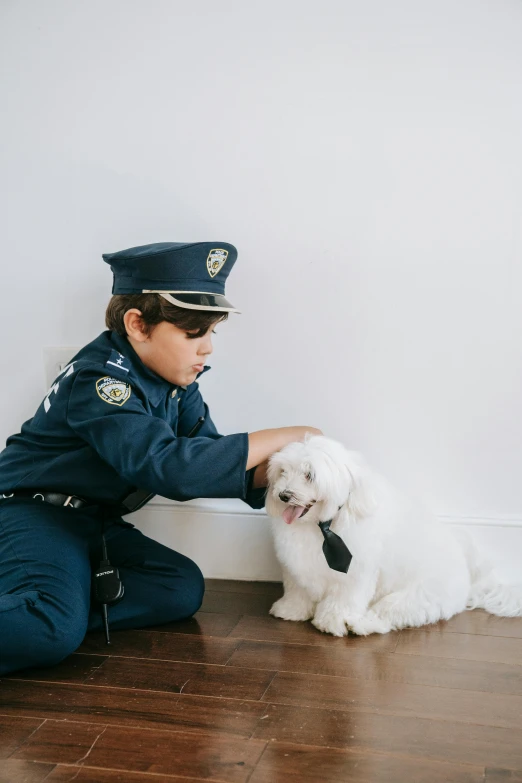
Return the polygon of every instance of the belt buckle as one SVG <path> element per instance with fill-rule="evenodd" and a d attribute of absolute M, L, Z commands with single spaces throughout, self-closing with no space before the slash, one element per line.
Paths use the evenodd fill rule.
<path fill-rule="evenodd" d="M 70 497 L 69 495 L 63 504 L 63 506 L 72 506 L 72 504 L 70 501 L 72 500 L 73 496 L 71 495 Z"/>

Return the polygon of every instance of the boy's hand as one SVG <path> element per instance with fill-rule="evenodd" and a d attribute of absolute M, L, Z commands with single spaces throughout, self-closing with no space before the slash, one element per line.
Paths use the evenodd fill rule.
<path fill-rule="evenodd" d="M 294 426 L 260 431 L 249 434 L 249 452 L 246 470 L 256 466 L 262 466 L 274 452 L 278 451 L 289 443 L 303 440 L 306 434 L 317 435 L 323 435 L 322 431 L 317 428 L 309 426 Z M 256 483 L 261 480 L 261 475 L 264 471 L 259 470 L 255 472 L 254 487 L 266 486 L 266 484 Z M 266 483 L 266 476 L 264 480 Z"/>
<path fill-rule="evenodd" d="M 304 440 L 305 434 L 318 435 L 323 435 L 323 432 L 319 429 L 309 426 L 295 426 L 297 427 L 281 428 L 289 431 L 291 430 L 296 432 L 296 437 L 292 438 L 293 441 L 298 441 Z"/>

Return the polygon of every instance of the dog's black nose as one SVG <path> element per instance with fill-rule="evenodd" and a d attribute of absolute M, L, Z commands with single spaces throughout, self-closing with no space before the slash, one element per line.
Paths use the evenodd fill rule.
<path fill-rule="evenodd" d="M 284 492 L 280 492 L 279 495 L 280 500 L 285 503 L 289 501 L 291 497 L 291 495 Z"/>

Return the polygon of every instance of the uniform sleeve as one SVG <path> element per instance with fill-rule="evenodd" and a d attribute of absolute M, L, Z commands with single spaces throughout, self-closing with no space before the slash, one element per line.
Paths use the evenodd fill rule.
<path fill-rule="evenodd" d="M 188 435 L 202 415 L 206 420 L 198 432 L 198 436 L 203 436 L 211 438 L 220 438 L 225 437 L 219 434 L 210 416 L 208 407 L 204 402 L 197 381 L 188 387 L 181 404 L 181 408 L 178 423 L 178 435 Z M 265 501 L 266 488 L 252 489 L 255 467 L 246 472 L 246 491 L 242 498 L 251 508 L 260 509 L 264 507 Z"/>
<path fill-rule="evenodd" d="M 246 497 L 246 465 L 248 457 L 248 433 L 241 433 L 220 437 L 210 431 L 192 438 L 176 436 L 168 422 L 150 415 L 139 391 L 126 384 L 127 389 L 111 402 L 106 401 L 107 390 L 100 387 L 100 374 L 92 370 L 82 370 L 75 377 L 70 394 L 66 420 L 75 433 L 86 442 L 129 483 L 168 498 L 181 501 L 202 497 L 219 498 Z"/>
<path fill-rule="evenodd" d="M 251 508 L 258 509 L 264 508 L 267 488 L 263 487 L 254 489 L 253 486 L 254 474 L 257 467 L 252 467 L 247 473 L 247 485 L 246 494 L 244 500 Z"/>

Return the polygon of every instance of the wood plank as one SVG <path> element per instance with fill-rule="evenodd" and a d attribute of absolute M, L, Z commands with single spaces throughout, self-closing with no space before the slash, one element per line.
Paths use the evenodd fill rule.
<path fill-rule="evenodd" d="M 262 594 L 274 596 L 274 600 L 282 596 L 283 592 L 283 587 L 282 582 L 266 581 L 251 581 L 208 578 L 205 581 L 206 589 L 210 591 L 229 592 L 257 595 Z"/>
<path fill-rule="evenodd" d="M 104 725 L 69 721 L 60 723 L 48 720 L 38 729 L 12 754 L 11 758 L 33 760 L 43 762 L 77 764 L 87 756 L 93 746 L 106 728 Z"/>
<path fill-rule="evenodd" d="M 210 779 L 227 783 L 246 783 L 267 744 L 262 740 L 246 740 L 224 737 L 214 734 L 190 734 L 151 730 L 127 729 L 109 726 L 96 743 L 89 755 L 89 765 L 133 771 L 140 771 L 200 778 L 204 780 Z"/>
<path fill-rule="evenodd" d="M 409 655 L 426 655 L 434 657 L 451 658 L 457 658 L 469 660 L 494 662 L 517 665 L 522 665 L 522 639 L 503 637 L 492 637 L 470 634 L 437 632 L 433 630 L 420 630 L 402 631 L 396 650 L 396 654 Z"/>
<path fill-rule="evenodd" d="M 199 696 L 194 696 L 182 694 L 179 698 L 175 718 L 171 723 L 171 728 L 178 728 L 184 731 L 203 732 L 212 732 L 218 734 L 249 738 L 253 733 L 259 721 L 266 712 L 265 705 L 261 702 Z"/>
<path fill-rule="evenodd" d="M 225 664 L 239 644 L 239 639 L 223 639 L 215 637 L 202 637 L 173 633 L 164 633 L 145 630 L 131 631 L 112 631 L 111 636 L 111 656 L 120 656 L 164 660 L 171 660 L 200 663 Z M 100 655 L 107 655 L 107 647 L 103 633 L 88 633 L 77 652 Z"/>
<path fill-rule="evenodd" d="M 73 654 L 55 666 L 25 669 L 6 676 L 5 679 L 29 680 L 56 682 L 82 683 L 109 657 L 100 655 Z"/>
<path fill-rule="evenodd" d="M 501 636 L 517 638 L 522 638 L 522 618 L 515 618 L 499 617 L 490 614 L 482 610 L 467 611 L 455 616 L 448 621 L 443 621 L 429 628 L 444 632 L 450 632 L 465 633 L 492 636 Z"/>
<path fill-rule="evenodd" d="M 504 769 L 498 769 L 486 768 L 485 783 L 522 783 L 522 771 L 515 771 Z"/>
<path fill-rule="evenodd" d="M 519 730 L 427 719 L 373 714 L 358 712 L 347 712 L 267 704 L 266 716 L 261 719 L 253 737 L 297 744 L 333 747 L 370 753 L 382 753 L 436 761 L 444 761 L 455 764 L 469 764 L 482 767 L 486 765 L 510 769 L 522 769 L 522 745 Z"/>
<path fill-rule="evenodd" d="M 214 612 L 240 615 L 244 614 L 266 616 L 275 600 L 279 597 L 277 595 L 238 593 L 226 591 L 206 591 L 203 600 L 201 610 L 205 612 Z"/>
<path fill-rule="evenodd" d="M 202 778 L 191 778 L 175 776 L 151 774 L 143 772 L 136 773 L 127 771 L 95 768 L 83 765 L 81 767 L 75 766 L 56 765 L 45 781 L 45 783 L 87 783 L 201 783 Z"/>
<path fill-rule="evenodd" d="M 210 696 L 258 700 L 266 690 L 276 673 L 265 670 L 202 664 L 183 663 L 124 658 L 112 658 L 108 660 L 87 679 L 86 684 L 101 685 L 132 689 L 144 689 Z"/>
<path fill-rule="evenodd" d="M 229 638 L 238 638 L 248 640 L 271 641 L 289 644 L 301 644 L 327 647 L 331 649 L 346 649 L 347 647 L 385 652 L 394 652 L 399 638 L 399 632 L 393 632 L 385 635 L 375 634 L 365 637 L 359 637 L 352 635 L 341 638 L 324 633 L 315 628 L 310 622 L 299 622 L 287 621 L 269 616 L 265 617 L 251 616 L 246 615 L 242 617 L 230 633 Z"/>
<path fill-rule="evenodd" d="M 357 644 L 357 638 L 354 645 L 348 638 L 343 645 L 334 644 L 331 648 L 323 646 L 310 646 L 298 644 L 280 644 L 272 642 L 248 641 L 242 641 L 226 666 L 232 667 L 256 668 L 277 671 L 309 672 L 333 676 L 344 676 L 350 672 L 351 663 Z"/>
<path fill-rule="evenodd" d="M 446 688 L 337 677 L 320 676 L 285 672 L 277 674 L 263 697 L 264 702 L 298 705 L 302 707 L 317 707 L 349 711 L 372 712 L 385 715 L 395 715 L 445 720 L 451 717 L 451 721 L 518 729 L 522 730 L 522 696 L 518 695 L 489 693 L 485 699 L 484 693 Z"/>
<path fill-rule="evenodd" d="M 148 626 L 147 631 L 157 631 L 165 633 L 173 633 L 203 635 L 208 636 L 226 637 L 237 624 L 241 615 L 205 612 L 199 611 L 192 618 L 156 626 Z"/>
<path fill-rule="evenodd" d="M 249 783 L 275 783 L 281 781 L 295 781 L 299 783 L 338 783 L 343 780 L 352 783 L 483 783 L 483 770 L 481 766 L 464 766 L 418 759 L 401 758 L 385 755 L 371 755 L 355 752 L 275 742 L 269 744 L 251 778 Z"/>
<path fill-rule="evenodd" d="M 49 773 L 53 770 L 53 764 L 48 764 L 11 758 L 0 759 L 0 783 L 41 783 L 48 778 Z"/>
<path fill-rule="evenodd" d="M 350 634 L 345 637 L 336 637 L 319 631 L 309 622 L 296 622 L 286 621 L 270 617 L 265 618 L 261 617 L 244 616 L 230 633 L 229 638 L 239 638 L 245 640 L 272 642 L 278 642 L 282 644 L 293 644 L 328 647 L 330 649 L 346 649 L 371 650 L 377 652 L 393 652 L 396 648 L 400 633 L 394 632 L 387 634 L 375 634 L 363 637 Z"/>
<path fill-rule="evenodd" d="M 343 644 L 334 646 L 334 651 L 320 650 L 301 644 L 261 643 L 259 647 L 241 645 L 229 662 L 228 666 L 235 666 L 236 662 L 246 664 L 247 659 L 251 666 L 271 667 L 279 672 L 290 671 L 303 674 L 307 672 L 327 674 L 355 679 L 433 686 L 457 689 L 522 695 L 522 668 L 518 666 L 456 659 L 445 659 L 426 656 L 400 655 L 362 650 L 356 646 L 348 648 Z M 339 647 L 343 652 L 337 654 Z"/>
<path fill-rule="evenodd" d="M 3 701 L 0 710 L 5 716 L 23 716 L 27 718 L 39 718 L 38 726 L 44 718 L 123 726 L 202 732 L 213 731 L 220 734 L 244 737 L 250 737 L 260 718 L 266 711 L 266 706 L 261 702 L 166 693 L 105 687 L 9 680 L 4 680 L 2 684 Z M 10 753 L 16 747 L 16 743 L 11 746 Z"/>
<path fill-rule="evenodd" d="M 42 725 L 44 719 L 40 718 L 15 716 L 0 714 L 0 758 L 7 758 L 35 731 Z M 0 694 L 2 698 L 0 702 L 0 713 L 4 713 L 3 707 L 7 702 L 8 697 L 3 681 L 0 681 Z"/>

